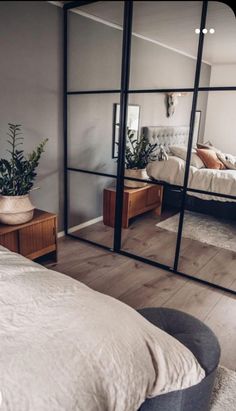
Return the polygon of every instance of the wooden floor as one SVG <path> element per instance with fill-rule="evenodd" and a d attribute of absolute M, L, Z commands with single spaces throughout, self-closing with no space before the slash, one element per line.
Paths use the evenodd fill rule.
<path fill-rule="evenodd" d="M 116 298 L 135 308 L 150 306 L 162 306 L 180 309 L 197 317 L 211 327 L 218 337 L 222 348 L 221 364 L 232 369 L 236 369 L 236 298 L 227 294 L 179 277 L 173 274 L 119 255 L 98 248 L 67 237 L 59 240 L 59 254 L 58 263 L 48 266 L 53 269 L 66 274 L 88 285 L 93 289 Z"/>
<path fill-rule="evenodd" d="M 180 271 L 210 282 L 236 291 L 236 253 L 232 251 L 213 246 L 205 243 L 187 238 L 182 238 L 178 271 Z M 150 212 L 138 217 L 131 222 L 129 229 L 122 229 L 122 249 L 137 255 L 153 260 L 173 268 L 174 262 L 177 234 L 160 228 L 155 225 L 160 221 L 173 215 L 173 211 L 163 212 L 161 218 Z M 83 229 L 78 232 L 79 236 L 102 244 L 112 248 L 113 242 L 114 229 L 103 224 L 103 222 L 99 222 Z"/>

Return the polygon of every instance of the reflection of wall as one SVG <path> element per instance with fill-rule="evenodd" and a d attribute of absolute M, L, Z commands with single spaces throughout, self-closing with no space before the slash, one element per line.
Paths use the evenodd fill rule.
<path fill-rule="evenodd" d="M 135 94 L 130 97 L 130 103 L 136 104 L 140 104 L 141 108 L 140 115 L 140 120 L 141 126 L 157 126 L 161 125 L 172 126 L 184 126 L 189 125 L 190 119 L 191 110 L 192 102 L 192 93 L 188 93 L 188 94 L 178 99 L 178 104 L 176 108 L 175 112 L 173 116 L 168 118 L 166 117 L 165 96 L 164 94 L 149 94 L 151 95 L 143 94 Z M 205 124 L 205 115 L 207 103 L 208 93 L 202 93 L 199 95 L 197 109 L 202 111 L 199 135 L 199 141 L 201 140 L 204 132 Z"/>
<path fill-rule="evenodd" d="M 220 148 L 224 152 L 236 155 L 236 122 L 235 118 L 236 96 L 236 91 L 219 91 L 217 92 L 209 92 L 207 111 L 207 115 L 204 139 L 209 140 L 216 146 Z M 236 65 L 216 65 L 212 67 L 211 81 L 209 85 L 214 86 L 236 86 Z"/>
<path fill-rule="evenodd" d="M 70 210 L 69 221 L 69 226 L 72 227 L 79 225 L 85 222 L 101 216 L 103 212 L 103 207 L 102 194 L 104 188 L 110 185 L 115 185 L 115 180 L 110 178 L 93 175 L 89 174 L 79 173 L 75 173 L 71 172 L 69 175 L 69 190 L 70 194 L 69 199 Z M 112 246 L 112 243 L 109 245 Z"/>
<path fill-rule="evenodd" d="M 5 138 L 9 122 L 16 122 L 23 125 L 26 152 L 29 151 L 45 137 L 50 138 L 41 160 L 36 184 L 42 188 L 32 194 L 33 201 L 36 207 L 58 213 L 60 192 L 63 188 L 58 185 L 61 177 L 60 170 L 63 166 L 62 159 L 62 154 L 59 148 L 62 144 L 62 95 L 61 91 L 62 73 L 62 49 L 61 44 L 62 28 L 61 24 L 62 10 L 46 2 L 38 1 L 0 1 L 1 48 L 0 79 L 0 150 L 3 157 L 6 146 Z M 61 206 L 61 217 L 64 211 Z"/>

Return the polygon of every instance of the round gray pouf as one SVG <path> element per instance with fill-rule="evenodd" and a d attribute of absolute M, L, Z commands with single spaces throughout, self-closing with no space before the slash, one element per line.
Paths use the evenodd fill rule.
<path fill-rule="evenodd" d="M 164 394 L 145 401 L 138 411 L 209 411 L 211 395 L 214 384 L 217 369 L 220 357 L 220 348 L 219 343 L 214 333 L 207 326 L 197 319 L 192 316 L 177 310 L 166 308 L 144 308 L 137 311 L 149 321 L 178 340 L 192 352 L 206 373 L 206 377 L 198 384 L 189 388 Z"/>

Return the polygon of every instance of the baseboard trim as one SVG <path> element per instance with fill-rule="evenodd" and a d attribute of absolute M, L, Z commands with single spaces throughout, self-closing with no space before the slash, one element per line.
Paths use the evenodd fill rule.
<path fill-rule="evenodd" d="M 70 234 L 76 231 L 87 227 L 103 220 L 103 216 L 99 216 L 99 217 L 92 219 L 78 225 L 71 227 L 68 229 L 68 233 Z M 65 236 L 65 231 L 61 231 L 57 233 L 57 238 L 61 238 Z"/>

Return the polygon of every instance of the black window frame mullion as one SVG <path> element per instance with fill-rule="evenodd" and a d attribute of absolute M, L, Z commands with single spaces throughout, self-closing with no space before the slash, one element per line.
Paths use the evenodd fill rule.
<path fill-rule="evenodd" d="M 204 36 L 203 29 L 205 28 L 207 15 L 208 0 L 203 0 L 200 29 L 197 57 L 195 76 L 193 97 L 191 114 L 189 135 L 187 151 L 185 171 L 183 189 L 181 201 L 181 207 L 180 211 L 178 231 L 177 236 L 175 256 L 174 263 L 174 271 L 178 270 L 179 257 L 181 245 L 184 218 L 185 210 L 185 206 L 188 184 L 189 175 L 191 158 L 191 154 L 193 138 L 194 127 L 195 119 L 195 114 L 197 107 L 198 92 L 201 72 L 202 60 L 203 49 L 204 43 Z"/>
<path fill-rule="evenodd" d="M 68 12 L 66 8 L 63 8 L 63 137 L 64 159 L 64 205 L 63 203 L 64 211 L 64 229 L 65 235 L 68 235 L 68 131 L 68 109 L 67 98 L 68 78 L 68 74 L 67 70 L 68 64 Z"/>
<path fill-rule="evenodd" d="M 119 139 L 117 171 L 116 199 L 115 214 L 114 247 L 114 252 L 120 252 L 121 247 L 122 225 L 123 204 L 124 186 L 124 172 L 125 158 L 126 136 L 126 130 L 128 102 L 129 77 L 130 73 L 130 62 L 131 48 L 132 28 L 133 6 L 133 1 L 124 1 L 123 35 L 122 52 L 121 86 L 120 103 L 120 116 Z"/>

